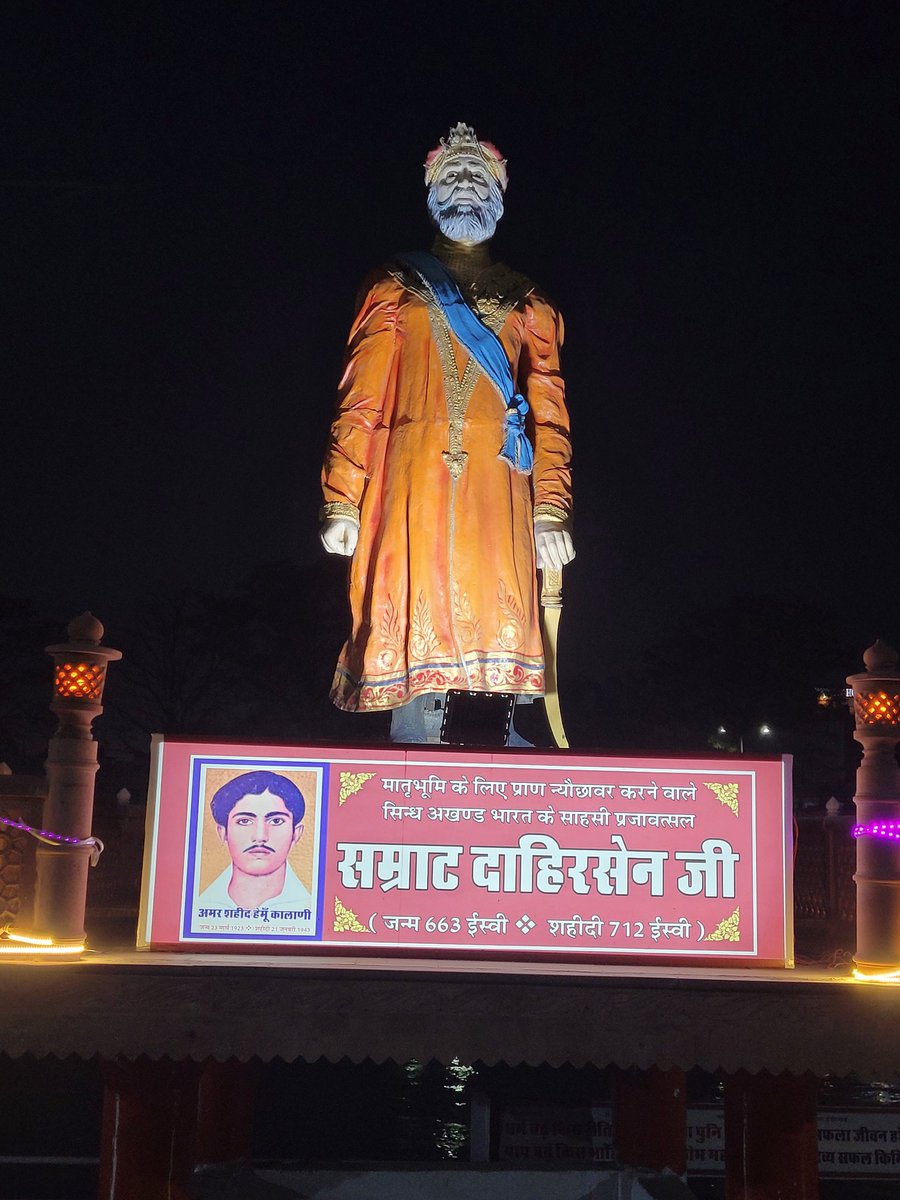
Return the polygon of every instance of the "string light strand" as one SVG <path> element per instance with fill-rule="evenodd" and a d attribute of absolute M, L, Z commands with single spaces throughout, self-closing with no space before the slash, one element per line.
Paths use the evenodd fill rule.
<path fill-rule="evenodd" d="M 37 840 L 49 845 L 67 844 L 79 847 L 91 847 L 91 865 L 95 867 L 104 848 L 103 842 L 95 836 L 82 839 L 60 834 L 47 830 L 41 830 L 30 826 L 22 822 L 0 815 L 0 824 L 21 830 L 29 834 Z"/>

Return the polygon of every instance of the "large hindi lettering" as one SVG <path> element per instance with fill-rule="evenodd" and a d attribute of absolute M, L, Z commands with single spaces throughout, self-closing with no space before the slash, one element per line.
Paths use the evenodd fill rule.
<path fill-rule="evenodd" d="M 663 866 L 669 856 L 667 851 L 629 851 L 622 837 L 614 834 L 611 839 L 618 849 L 564 849 L 549 835 L 527 835 L 520 838 L 517 847 L 487 846 L 472 846 L 472 880 L 475 886 L 493 892 L 558 894 L 568 880 L 576 894 L 587 894 L 593 890 L 603 894 L 627 895 L 631 884 L 649 887 L 651 896 L 663 896 Z M 593 881 L 593 888 L 587 877 L 589 873 Z"/>
<path fill-rule="evenodd" d="M 458 846 L 340 842 L 336 845 L 340 856 L 337 865 L 342 884 L 349 888 L 372 889 L 377 876 L 381 890 L 386 892 L 393 889 L 426 891 L 430 888 L 442 891 L 455 890 L 459 885 L 459 877 L 449 869 L 458 867 L 464 847 Z M 410 882 L 414 871 L 414 882 Z"/>
<path fill-rule="evenodd" d="M 675 858 L 685 863 L 686 873 L 679 877 L 677 884 L 679 891 L 686 895 L 696 895 L 702 890 L 705 896 L 733 898 L 735 894 L 735 865 L 741 857 L 734 851 L 730 843 L 722 839 L 703 839 L 700 852 L 676 852 Z"/>

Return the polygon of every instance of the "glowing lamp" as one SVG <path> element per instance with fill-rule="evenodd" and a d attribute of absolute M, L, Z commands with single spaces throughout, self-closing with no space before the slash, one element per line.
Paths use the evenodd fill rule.
<path fill-rule="evenodd" d="M 105 665 L 97 663 L 75 662 L 58 663 L 55 669 L 54 681 L 55 695 L 68 699 L 83 699 L 99 702 L 101 698 L 105 679 Z"/>
<path fill-rule="evenodd" d="M 47 647 L 47 651 L 54 659 L 53 694 L 53 709 L 61 715 L 71 705 L 84 706 L 94 710 L 92 715 L 96 717 L 100 708 L 106 676 L 107 662 L 121 658 L 121 652 L 99 644 L 104 632 L 102 624 L 88 611 L 71 620 L 67 628 L 69 642 Z"/>
<path fill-rule="evenodd" d="M 867 734 L 881 733 L 896 740 L 900 737 L 900 676 L 897 672 L 897 652 L 879 639 L 865 652 L 863 659 L 867 671 L 847 677 L 847 682 L 852 691 L 854 715 L 857 731 Z"/>
<path fill-rule="evenodd" d="M 900 723 L 900 694 L 879 690 L 872 692 L 862 692 L 854 695 L 854 709 L 857 720 L 867 726 L 897 727 Z"/>

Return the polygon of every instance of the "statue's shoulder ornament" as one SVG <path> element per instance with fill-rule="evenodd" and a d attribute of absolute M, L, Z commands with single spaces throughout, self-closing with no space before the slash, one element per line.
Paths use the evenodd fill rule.
<path fill-rule="evenodd" d="M 477 277 L 473 288 L 475 309 L 482 318 L 489 319 L 501 311 L 510 312 L 535 290 L 535 285 L 529 278 L 501 263 L 496 263 Z"/>

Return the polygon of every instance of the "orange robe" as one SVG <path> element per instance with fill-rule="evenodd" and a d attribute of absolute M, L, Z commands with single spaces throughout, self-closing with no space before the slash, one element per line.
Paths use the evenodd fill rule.
<path fill-rule="evenodd" d="M 500 457 L 505 406 L 493 384 L 455 339 L 439 309 L 418 289 L 416 276 L 399 268 L 380 272 L 366 294 L 351 331 L 338 409 L 323 470 L 324 516 L 359 515 L 360 533 L 348 576 L 352 629 L 337 663 L 330 699 L 348 711 L 394 709 L 420 694 L 457 689 L 543 695 L 544 667 L 537 595 L 533 522 L 536 515 L 564 521 L 571 508 L 569 423 L 558 357 L 564 331 L 561 316 L 524 278 L 495 263 L 476 307 L 500 338 L 530 409 L 525 424 L 536 453 L 533 474 L 518 474 Z"/>

